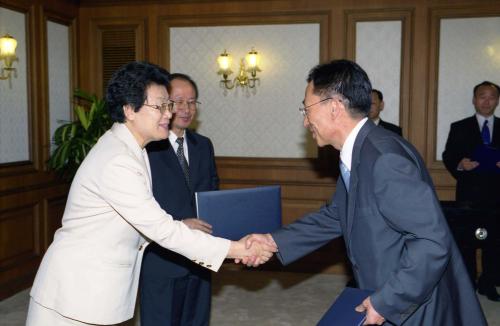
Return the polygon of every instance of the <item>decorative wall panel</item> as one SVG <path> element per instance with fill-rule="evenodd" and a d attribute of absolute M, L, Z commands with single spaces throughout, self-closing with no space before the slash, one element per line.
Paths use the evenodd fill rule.
<path fill-rule="evenodd" d="M 380 90 L 384 96 L 385 107 L 380 116 L 384 120 L 400 126 L 400 100 L 402 37 L 402 25 L 401 21 L 378 21 L 374 22 L 356 22 L 356 62 L 362 66 L 369 76 L 373 88 Z"/>
<path fill-rule="evenodd" d="M 49 99 L 50 130 L 51 144 L 51 152 L 53 149 L 53 136 L 56 129 L 63 123 L 68 122 L 71 118 L 71 99 L 72 93 L 70 51 L 70 40 L 69 27 L 65 25 L 49 21 L 47 23 L 47 41 L 48 63 Z"/>
<path fill-rule="evenodd" d="M 30 159 L 29 124 L 27 74 L 26 19 L 25 15 L 16 11 L 0 7 L 0 37 L 7 33 L 16 39 L 18 43 L 16 51 L 18 60 L 14 62 L 14 66 L 17 70 L 16 74 L 9 80 L 0 80 L 0 163 L 5 163 L 31 160 Z"/>
<path fill-rule="evenodd" d="M 449 131 L 450 123 L 470 116 L 476 113 L 472 104 L 473 92 L 473 87 L 486 79 L 500 85 L 500 17 L 488 17 L 486 18 L 464 18 L 442 19 L 440 26 L 439 49 L 439 72 L 437 108 L 437 131 L 436 160 L 442 160 L 442 155 Z M 498 117 L 498 108 L 496 113 Z"/>
<path fill-rule="evenodd" d="M 305 145 L 311 141 L 309 134 L 302 126 L 303 121 L 298 109 L 303 99 L 308 71 L 319 62 L 319 24 L 283 24 L 278 25 L 229 26 L 211 27 L 170 27 L 170 68 L 172 72 L 181 72 L 189 74 L 198 84 L 202 105 L 199 111 L 197 128 L 199 132 L 211 138 L 214 144 L 216 156 L 265 157 L 286 157 L 293 158 L 316 156 L 316 147 Z M 253 47 L 262 55 L 260 86 L 247 92 L 240 89 L 225 91 L 219 85 L 220 76 L 216 74 L 217 68 L 216 58 L 225 49 L 234 57 L 232 70 L 237 72 L 239 60 Z"/>

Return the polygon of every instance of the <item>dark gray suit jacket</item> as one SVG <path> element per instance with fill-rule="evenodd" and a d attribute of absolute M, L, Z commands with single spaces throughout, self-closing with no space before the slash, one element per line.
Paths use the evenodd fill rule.
<path fill-rule="evenodd" d="M 314 213 L 309 214 L 272 234 L 279 248 L 279 258 L 285 265 L 324 245 L 333 238 L 344 236 L 347 253 L 352 264 L 355 277 L 361 289 L 376 290 L 371 299 L 374 308 L 391 323 L 398 325 L 487 325 L 461 257 L 444 218 L 429 174 L 419 154 L 413 146 L 394 133 L 375 126 L 372 121 L 367 121 L 357 136 L 353 150 L 349 194 L 341 178 L 337 182 L 337 187 L 331 203 Z"/>

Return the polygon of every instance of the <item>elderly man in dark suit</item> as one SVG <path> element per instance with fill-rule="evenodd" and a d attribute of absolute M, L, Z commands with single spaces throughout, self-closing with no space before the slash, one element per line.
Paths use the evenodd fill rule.
<path fill-rule="evenodd" d="M 367 117 L 371 101 L 371 84 L 364 70 L 355 63 L 347 60 L 338 60 L 314 67 L 309 74 L 303 107 L 301 111 L 304 115 L 304 126 L 309 129 L 319 146 L 331 145 L 340 151 L 341 172 L 331 204 L 324 207 L 271 234 L 251 236 L 247 242 L 248 246 L 253 241 L 275 243 L 278 247 L 278 257 L 282 263 L 287 264 L 322 246 L 334 238 L 344 236 L 348 256 L 352 264 L 354 276 L 360 288 L 375 290 L 355 309 L 366 312 L 366 324 L 382 324 L 386 322 L 398 325 L 486 325 L 485 319 L 463 262 L 443 215 L 429 174 L 421 157 L 413 146 L 394 133 L 378 127 Z"/>
<path fill-rule="evenodd" d="M 162 208 L 166 210 L 176 219 L 181 220 L 191 228 L 211 233 L 211 226 L 196 217 L 196 209 L 194 199 L 194 192 L 218 189 L 219 183 L 215 162 L 213 145 L 209 139 L 188 129 L 195 117 L 198 105 L 198 90 L 196 84 L 189 76 L 182 74 L 171 74 L 170 99 L 177 109 L 171 123 L 171 132 L 168 139 L 150 144 L 148 151 L 152 175 L 154 196 Z M 141 326 L 197 325 L 209 325 L 211 296 L 211 281 L 209 272 L 205 272 L 203 268 L 174 252 L 165 249 L 153 243 L 147 249 L 144 255 L 141 277 Z"/>
<path fill-rule="evenodd" d="M 488 167 L 484 167 L 477 159 L 477 151 L 481 148 L 487 148 L 493 151 L 500 151 L 500 118 L 493 116 L 499 102 L 500 87 L 490 81 L 484 81 L 473 88 L 473 103 L 476 113 L 472 116 L 456 122 L 452 123 L 443 155 L 443 161 L 447 169 L 457 181 L 456 188 L 456 201 L 465 206 L 498 212 L 500 208 L 500 161 Z M 491 301 L 500 301 L 500 297 L 495 288 L 495 283 L 500 274 L 500 265 L 498 261 L 500 254 L 500 250 L 493 240 L 484 243 L 482 250 L 482 274 L 478 282 L 478 290 L 480 294 L 485 294 Z M 465 256 L 471 256 L 474 260 L 475 253 Z M 493 237 L 499 235 L 489 234 Z M 494 221 L 498 225 L 500 221 Z M 473 279 L 475 275 L 471 275 Z"/>
<path fill-rule="evenodd" d="M 394 124 L 384 121 L 380 117 L 380 112 L 385 108 L 385 103 L 383 100 L 383 96 L 382 92 L 376 89 L 372 89 L 371 96 L 371 106 L 369 111 L 368 116 L 375 124 L 384 128 L 392 131 L 401 136 L 402 136 L 402 128 Z"/>

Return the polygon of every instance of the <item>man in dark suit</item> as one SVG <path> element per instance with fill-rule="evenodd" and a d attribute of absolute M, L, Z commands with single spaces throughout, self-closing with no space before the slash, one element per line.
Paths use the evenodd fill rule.
<path fill-rule="evenodd" d="M 196 84 L 189 76 L 182 74 L 172 74 L 169 95 L 177 111 L 171 122 L 171 132 L 168 139 L 150 144 L 148 148 L 153 184 L 153 194 L 158 203 L 176 219 L 181 220 L 191 228 L 211 233 L 211 225 L 196 218 L 196 210 L 193 192 L 219 189 L 219 180 L 216 169 L 213 146 L 208 138 L 187 129 L 195 117 L 198 105 L 198 90 Z M 141 326 L 200 325 L 208 325 L 210 316 L 211 288 L 210 273 L 191 261 L 173 252 L 152 243 L 145 252 L 142 267 L 140 296 Z"/>
<path fill-rule="evenodd" d="M 456 201 L 465 206 L 498 212 L 500 208 L 500 161 L 486 170 L 475 158 L 475 151 L 482 147 L 500 150 L 500 119 L 494 116 L 495 110 L 499 103 L 500 86 L 488 81 L 475 85 L 473 92 L 473 103 L 476 113 L 475 115 L 456 122 L 452 123 L 443 155 L 443 161 L 447 169 L 457 181 L 456 190 Z M 495 279 L 500 273 L 500 267 L 498 262 L 500 251 L 493 241 L 484 244 L 482 251 L 482 274 L 478 282 L 478 290 L 480 294 L 484 294 L 491 300 L 500 302 L 500 297 L 495 288 Z"/>
<path fill-rule="evenodd" d="M 371 105 L 370 110 L 367 116 L 377 125 L 394 132 L 402 137 L 402 128 L 394 124 L 384 121 L 380 117 L 380 113 L 384 108 L 385 104 L 383 100 L 383 96 L 382 92 L 376 89 L 372 89 L 371 96 Z"/>
<path fill-rule="evenodd" d="M 354 276 L 360 288 L 375 290 L 373 294 L 364 300 L 355 310 L 366 312 L 366 324 L 381 324 L 386 321 L 398 325 L 486 325 L 485 319 L 462 260 L 442 213 L 431 178 L 421 157 L 413 146 L 395 133 L 377 127 L 367 117 L 371 101 L 371 84 L 365 72 L 356 63 L 345 60 L 338 60 L 314 67 L 309 74 L 303 107 L 301 111 L 304 115 L 304 126 L 309 129 L 319 146 L 331 145 L 340 151 L 341 172 L 331 204 L 325 206 L 317 212 L 309 214 L 271 234 L 251 236 L 247 242 L 257 241 L 278 244 L 278 257 L 282 263 L 287 264 L 324 245 L 334 238 L 344 236 L 348 256 L 352 264 Z"/>

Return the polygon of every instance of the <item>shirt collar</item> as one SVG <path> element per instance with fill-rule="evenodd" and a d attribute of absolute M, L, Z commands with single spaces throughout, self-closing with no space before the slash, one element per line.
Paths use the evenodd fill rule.
<path fill-rule="evenodd" d="M 179 137 L 172 131 L 170 129 L 169 134 L 169 136 L 168 137 L 171 144 L 176 149 L 178 145 L 176 142 L 176 141 Z M 186 131 L 184 131 L 184 135 L 180 137 L 184 137 L 183 144 L 186 145 Z"/>
<path fill-rule="evenodd" d="M 366 122 L 369 118 L 365 117 L 357 123 L 357 125 L 352 129 L 343 145 L 341 150 L 340 153 L 340 158 L 342 162 L 350 172 L 351 171 L 352 157 L 352 153 L 356 137 L 362 127 Z"/>

